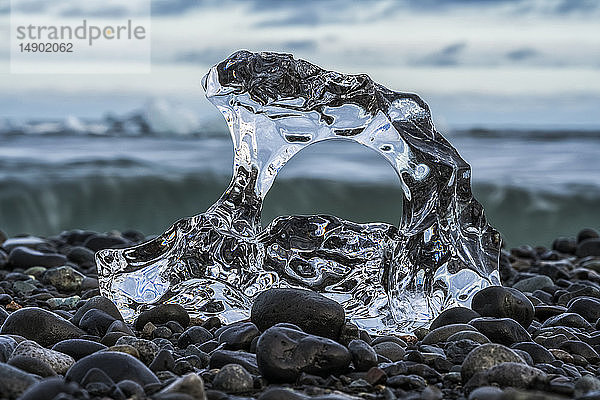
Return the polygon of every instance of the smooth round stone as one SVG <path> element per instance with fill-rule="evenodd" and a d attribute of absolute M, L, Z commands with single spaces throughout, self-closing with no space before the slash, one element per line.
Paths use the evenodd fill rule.
<path fill-rule="evenodd" d="M 388 359 L 393 362 L 400 361 L 405 356 L 405 351 L 403 347 L 396 343 L 392 342 L 384 342 L 376 344 L 372 347 L 376 354 L 380 355 Z"/>
<path fill-rule="evenodd" d="M 307 400 L 312 398 L 296 391 L 290 389 L 277 387 L 271 387 L 264 391 L 258 398 L 258 400 Z"/>
<path fill-rule="evenodd" d="M 504 392 L 500 388 L 493 386 L 484 386 L 474 389 L 469 395 L 468 400 L 504 400 Z"/>
<path fill-rule="evenodd" d="M 262 375 L 268 380 L 294 382 L 302 372 L 314 375 L 324 376 L 345 370 L 349 365 L 352 359 L 348 350 L 343 346 L 332 340 L 287 328 L 272 327 L 266 330 L 260 337 L 257 344 L 257 363 Z"/>
<path fill-rule="evenodd" d="M 73 268 L 67 265 L 60 266 L 51 268 L 45 271 L 42 277 L 42 281 L 47 284 L 50 284 L 60 291 L 69 292 L 80 290 L 85 276 Z"/>
<path fill-rule="evenodd" d="M 56 376 L 57 374 L 55 370 L 47 363 L 40 359 L 32 356 L 17 355 L 10 358 L 8 364 L 27 372 L 44 378 L 47 377 Z"/>
<path fill-rule="evenodd" d="M 520 291 L 513 288 L 498 286 L 491 286 L 481 290 L 474 295 L 471 305 L 472 309 L 484 317 L 506 318 L 510 318 L 516 321 L 526 328 L 530 325 L 534 317 L 534 307 L 530 300 Z"/>
<path fill-rule="evenodd" d="M 575 390 L 577 394 L 575 395 L 580 395 L 596 391 L 600 391 L 600 380 L 597 378 L 590 375 L 585 375 L 575 381 Z"/>
<path fill-rule="evenodd" d="M 79 327 L 86 331 L 89 334 L 98 336 L 102 337 L 106 334 L 110 326 L 117 320 L 112 316 L 101 310 L 95 309 L 91 309 L 85 313 L 79 322 Z"/>
<path fill-rule="evenodd" d="M 202 400 L 207 398 L 204 387 L 204 383 L 201 377 L 194 373 L 189 373 L 179 378 L 178 378 L 158 393 L 158 396 L 167 396 L 165 397 L 154 397 L 152 398 L 175 400 L 179 398 L 172 395 L 187 395 L 187 397 L 180 399 L 185 400 Z"/>
<path fill-rule="evenodd" d="M 486 336 L 479 332 L 475 331 L 462 331 L 454 334 L 447 338 L 447 342 L 454 342 L 467 339 L 481 344 L 490 343 L 490 340 Z"/>
<path fill-rule="evenodd" d="M 569 305 L 567 312 L 579 314 L 589 322 L 594 324 L 600 317 L 600 299 L 591 298 L 587 297 L 579 298 L 572 301 Z"/>
<path fill-rule="evenodd" d="M 469 324 L 471 325 L 493 342 L 508 345 L 518 342 L 527 342 L 531 341 L 531 337 L 527 331 L 517 322 L 509 318 L 500 318 L 482 317 L 470 321 Z"/>
<path fill-rule="evenodd" d="M 542 324 L 542 328 L 557 326 L 562 326 L 582 329 L 588 331 L 593 330 L 592 325 L 588 322 L 580 315 L 575 313 L 571 313 L 567 312 L 548 319 Z"/>
<path fill-rule="evenodd" d="M 340 331 L 345 321 L 345 313 L 343 307 L 338 303 L 316 292 L 302 289 L 282 288 L 268 290 L 258 295 L 254 301 L 251 311 L 251 320 L 262 332 L 279 323 L 290 323 L 298 326 L 305 332 L 316 335 L 335 339 L 339 337 Z"/>
<path fill-rule="evenodd" d="M 457 341 L 448 341 L 444 347 L 444 353 L 448 360 L 454 364 L 462 364 L 467 356 L 471 351 L 479 346 L 479 343 L 473 341 L 469 339 L 462 339 Z"/>
<path fill-rule="evenodd" d="M 0 362 L 7 362 L 17 345 L 17 342 L 11 336 L 0 335 Z"/>
<path fill-rule="evenodd" d="M 49 365 L 57 374 L 64 374 L 76 361 L 70 356 L 57 351 L 44 348 L 35 342 L 30 340 L 26 340 L 21 342 L 20 342 L 13 352 L 11 358 L 18 356 L 24 356 L 37 358 Z"/>
<path fill-rule="evenodd" d="M 600 233 L 596 230 L 592 228 L 584 228 L 578 233 L 577 238 L 577 242 L 580 243 L 586 240 L 600 238 Z"/>
<path fill-rule="evenodd" d="M 467 331 L 473 331 L 477 330 L 472 326 L 467 324 L 449 324 L 430 331 L 423 339 L 421 344 L 434 344 L 445 341 L 451 336 L 458 332 Z"/>
<path fill-rule="evenodd" d="M 257 360 L 256 355 L 242 351 L 221 350 L 213 351 L 210 356 L 209 365 L 210 369 L 218 369 L 228 364 L 238 364 L 244 367 L 249 372 L 255 375 L 259 375 L 259 370 L 257 364 Z"/>
<path fill-rule="evenodd" d="M 434 330 L 440 327 L 452 324 L 466 324 L 471 320 L 480 316 L 478 313 L 469 308 L 463 307 L 454 307 L 445 310 L 436 317 L 431 324 L 429 328 L 430 330 Z"/>
<path fill-rule="evenodd" d="M 192 326 L 186 330 L 179 336 L 178 341 L 178 346 L 184 349 L 191 344 L 201 344 L 206 342 L 212 339 L 213 337 L 212 333 L 205 328 L 200 326 Z"/>
<path fill-rule="evenodd" d="M 18 398 L 25 390 L 39 381 L 39 378 L 20 369 L 4 363 L 0 363 L 0 398 L 5 399 L 14 400 Z"/>
<path fill-rule="evenodd" d="M 52 400 L 62 393 L 73 397 L 68 397 L 66 398 L 85 399 L 87 396 L 78 385 L 72 382 L 66 382 L 63 378 L 55 377 L 45 379 L 29 387 L 18 400 Z"/>
<path fill-rule="evenodd" d="M 348 344 L 348 348 L 352 357 L 352 361 L 355 369 L 358 371 L 367 371 L 371 368 L 377 366 L 377 354 L 375 350 L 368 344 L 364 341 L 359 339 L 360 340 L 353 340 Z"/>
<path fill-rule="evenodd" d="M 551 278 L 545 275 L 539 275 L 537 276 L 521 280 L 517 282 L 513 285 L 513 288 L 523 292 L 533 293 L 534 291 L 539 290 L 550 288 L 554 287 L 554 283 Z"/>
<path fill-rule="evenodd" d="M 486 370 L 492 367 L 500 364 L 506 362 L 524 363 L 523 359 L 512 350 L 505 346 L 499 344 L 491 343 L 481 345 L 473 349 L 467 356 L 462 364 L 461 371 L 463 382 L 466 382 L 475 374 Z"/>
<path fill-rule="evenodd" d="M 241 366 L 237 364 L 229 364 L 224 366 L 223 366 L 215 376 L 212 383 L 214 388 L 228 393 L 241 393 L 251 391 L 253 388 L 253 380 L 252 375 Z"/>
<path fill-rule="evenodd" d="M 219 344 L 224 344 L 226 349 L 235 350 L 245 349 L 248 350 L 254 338 L 260 335 L 260 333 L 256 325 L 250 322 L 245 322 L 247 323 L 236 324 L 222 331 L 218 338 Z"/>
<path fill-rule="evenodd" d="M 153 361 L 157 354 L 159 350 L 159 348 L 157 344 L 151 341 L 130 336 L 125 336 L 118 339 L 115 345 L 117 346 L 122 345 L 129 345 L 136 349 L 140 355 L 140 359 L 144 364 L 149 365 Z"/>
<path fill-rule="evenodd" d="M 83 246 L 95 252 L 100 250 L 132 244 L 128 240 L 121 237 L 115 236 L 111 236 L 99 234 L 93 234 L 84 241 Z"/>
<path fill-rule="evenodd" d="M 53 350 L 66 354 L 72 357 L 76 360 L 80 359 L 96 352 L 107 349 L 107 346 L 100 343 L 89 340 L 81 339 L 68 339 L 57 343 L 52 347 L 52 351 Z"/>
<path fill-rule="evenodd" d="M 187 312 L 181 305 L 175 304 L 161 304 L 151 309 L 143 312 L 136 318 L 135 327 L 138 330 L 142 330 L 149 321 L 155 325 L 164 324 L 170 321 L 178 322 L 183 327 L 188 327 L 190 320 L 190 318 Z"/>
<path fill-rule="evenodd" d="M 65 307 L 69 309 L 73 309 L 81 299 L 78 295 L 74 295 L 76 296 L 72 296 L 64 298 L 49 298 L 46 302 L 50 308 L 54 309 L 62 307 Z"/>
<path fill-rule="evenodd" d="M 570 254 L 575 254 L 577 246 L 577 241 L 573 238 L 560 237 L 560 238 L 555 239 L 552 246 L 553 250 L 555 250 L 561 253 Z"/>
<path fill-rule="evenodd" d="M 583 241 L 579 243 L 575 254 L 579 257 L 586 257 L 593 256 L 595 257 L 600 256 L 600 238 L 591 238 Z"/>
<path fill-rule="evenodd" d="M 83 358 L 75 363 L 69 370 L 66 375 L 67 379 L 81 383 L 87 372 L 93 368 L 97 368 L 101 370 L 111 378 L 115 383 L 124 380 L 131 380 L 143 386 L 149 384 L 158 383 L 160 382 L 153 372 L 140 361 L 129 355 L 124 353 L 105 351 L 101 351 Z"/>
<path fill-rule="evenodd" d="M 66 253 L 68 260 L 69 260 L 85 268 L 87 268 L 95 265 L 95 253 L 91 250 L 85 247 L 81 246 L 74 246 Z"/>
<path fill-rule="evenodd" d="M 557 306 L 540 305 L 535 307 L 535 316 L 538 320 L 543 321 L 547 319 L 563 313 L 567 311 L 567 307 Z"/>
<path fill-rule="evenodd" d="M 79 338 L 86 333 L 65 319 L 49 311 L 34 307 L 29 307 L 20 309 L 12 313 L 7 319 L 0 330 L 0 334 L 8 334 L 19 335 L 36 342 L 45 347 L 49 347 L 63 340 Z"/>
<path fill-rule="evenodd" d="M 169 371 L 173 370 L 175 362 L 171 351 L 166 350 L 162 349 L 164 350 L 160 350 L 152 362 L 149 367 L 153 372 L 164 371 Z"/>
<path fill-rule="evenodd" d="M 9 252 L 18 247 L 23 247 L 36 250 L 39 248 L 48 246 L 48 242 L 42 238 L 31 236 L 27 236 L 25 237 L 20 237 L 10 238 L 5 240 L 2 246 L 5 250 Z"/>
<path fill-rule="evenodd" d="M 480 372 L 473 376 L 465 386 L 468 391 L 470 388 L 486 385 L 497 385 L 503 388 L 508 387 L 526 389 L 547 382 L 547 375 L 540 369 L 516 362 L 506 362 L 493 366 L 486 371 Z"/>
<path fill-rule="evenodd" d="M 589 363 L 595 364 L 600 361 L 600 357 L 596 351 L 588 344 L 578 340 L 568 340 L 561 344 L 559 348 L 566 351 L 570 354 L 574 355 L 576 354 L 584 357 Z"/>
<path fill-rule="evenodd" d="M 550 351 L 549 352 L 546 348 L 539 344 L 534 342 L 522 342 L 520 343 L 516 343 L 510 348 L 521 350 L 527 352 L 531 357 L 534 363 L 535 364 L 546 363 L 550 363 L 555 360 L 555 358 Z"/>
<path fill-rule="evenodd" d="M 79 325 L 81 318 L 90 310 L 95 309 L 103 311 L 117 320 L 123 321 L 123 318 L 115 304 L 109 299 L 103 296 L 95 296 L 85 302 L 85 304 L 79 308 L 73 317 L 72 320 L 73 323 Z"/>
<path fill-rule="evenodd" d="M 49 268 L 59 266 L 66 263 L 67 259 L 64 255 L 56 253 L 45 253 L 25 247 L 15 247 L 9 254 L 8 263 L 14 268 L 21 268 L 25 269 L 37 266 L 43 266 Z"/>

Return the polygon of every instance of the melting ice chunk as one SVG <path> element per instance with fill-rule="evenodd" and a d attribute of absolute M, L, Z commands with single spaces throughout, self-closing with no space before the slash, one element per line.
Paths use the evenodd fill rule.
<path fill-rule="evenodd" d="M 456 305 L 469 306 L 474 293 L 487 286 L 500 284 L 498 269 L 500 236 L 486 221 L 481 205 L 473 198 L 470 185 L 470 167 L 433 125 L 427 104 L 416 95 L 392 91 L 374 82 L 367 75 L 348 75 L 326 70 L 286 54 L 239 51 L 210 69 L 202 81 L 207 97 L 221 112 L 229 127 L 234 147 L 233 178 L 227 190 L 205 213 L 178 221 L 160 237 L 131 248 L 102 250 L 96 254 L 101 292 L 115 302 L 126 318 L 131 319 L 150 305 L 163 302 L 182 304 L 193 315 L 203 317 L 217 315 L 226 323 L 246 318 L 254 296 L 271 287 L 302 287 L 318 291 L 342 304 L 347 314 L 356 324 L 373 333 L 404 331 L 427 324 L 445 308 Z M 350 140 L 371 148 L 387 160 L 399 175 L 404 195 L 402 220 L 398 228 L 381 223 L 357 224 L 332 216 L 281 216 L 264 229 L 260 225 L 261 205 L 279 171 L 293 156 L 307 146 L 325 140 Z"/>

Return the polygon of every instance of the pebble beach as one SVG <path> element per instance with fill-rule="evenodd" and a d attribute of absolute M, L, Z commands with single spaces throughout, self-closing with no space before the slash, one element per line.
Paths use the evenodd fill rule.
<path fill-rule="evenodd" d="M 297 289 L 272 289 L 257 296 L 249 320 L 223 326 L 217 316 L 203 320 L 192 318 L 180 305 L 163 304 L 144 312 L 131 324 L 126 323 L 114 304 L 99 293 L 94 254 L 100 249 L 133 245 L 145 240 L 145 235 L 135 231 L 102 233 L 74 230 L 47 237 L 0 235 L 0 399 L 46 400 L 89 399 L 194 399 L 327 400 L 360 399 L 600 399 L 600 236 L 597 230 L 587 228 L 543 246 L 523 246 L 502 250 L 500 268 L 503 286 L 488 287 L 474 296 L 471 309 L 456 307 L 442 312 L 427 329 L 419 328 L 412 334 L 373 337 L 347 320 L 341 305 L 314 292 Z"/>

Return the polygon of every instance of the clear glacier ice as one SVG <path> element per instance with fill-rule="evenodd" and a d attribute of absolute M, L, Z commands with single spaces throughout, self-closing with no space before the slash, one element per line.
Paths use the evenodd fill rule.
<path fill-rule="evenodd" d="M 501 235 L 487 223 L 481 204 L 471 195 L 471 168 L 433 125 L 428 105 L 418 95 L 392 91 L 374 82 L 366 75 L 348 75 L 326 70 L 288 54 L 239 51 L 210 69 L 202 81 L 207 97 L 221 112 L 229 128 L 234 146 L 233 178 L 225 192 L 205 213 L 179 220 L 164 233 L 154 239 L 130 248 L 101 250 L 96 255 L 101 293 L 114 301 L 125 317 L 130 321 L 142 311 L 159 303 L 179 303 L 196 317 L 219 316 L 223 322 L 229 323 L 248 318 L 253 297 L 271 287 L 300 287 L 315 290 L 341 303 L 354 323 L 372 333 L 404 332 L 426 325 L 444 309 L 457 305 L 469 306 L 474 293 L 487 286 L 500 284 L 498 269 Z M 403 190 L 402 219 L 398 227 L 382 223 L 359 224 L 328 215 L 280 216 L 263 229 L 260 222 L 262 203 L 281 168 L 295 155 L 306 147 L 323 140 L 347 140 L 359 143 L 377 152 L 390 163 L 399 176 Z"/>

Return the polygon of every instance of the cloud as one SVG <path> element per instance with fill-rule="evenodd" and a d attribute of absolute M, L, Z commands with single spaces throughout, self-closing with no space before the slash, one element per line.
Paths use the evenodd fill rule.
<path fill-rule="evenodd" d="M 415 65 L 443 66 L 453 66 L 459 64 L 459 58 L 461 54 L 467 46 L 467 42 L 457 42 L 444 47 L 444 48 L 429 54 L 415 61 Z"/>
<path fill-rule="evenodd" d="M 534 58 L 539 55 L 539 52 L 534 49 L 525 47 L 527 48 L 520 48 L 513 50 L 512 50 L 505 54 L 507 58 L 512 61 L 520 61 L 529 59 Z"/>

